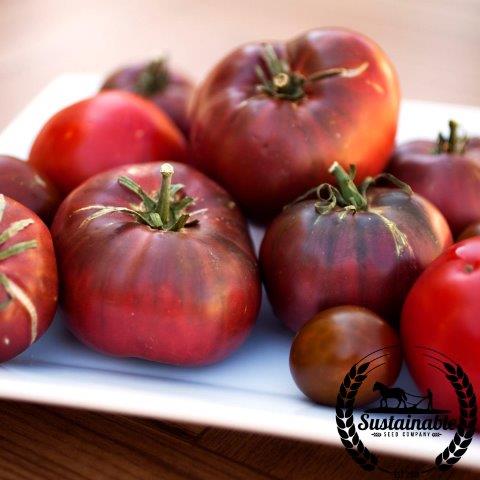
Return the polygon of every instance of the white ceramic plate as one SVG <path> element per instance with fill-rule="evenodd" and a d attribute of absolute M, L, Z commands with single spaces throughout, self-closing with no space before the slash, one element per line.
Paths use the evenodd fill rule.
<path fill-rule="evenodd" d="M 103 356 L 84 347 L 57 320 L 47 334 L 22 355 L 0 367 L 0 396 L 6 398 L 138 415 L 262 432 L 330 444 L 341 445 L 337 434 L 333 409 L 314 405 L 305 399 L 295 386 L 289 373 L 288 356 L 292 336 L 272 315 L 269 306 L 265 300 L 261 315 L 251 337 L 239 351 L 221 364 L 202 368 L 176 368 L 133 359 L 120 359 Z M 60 108 L 96 92 L 100 79 L 97 75 L 69 74 L 55 79 L 0 135 L 0 153 L 27 157 L 33 139 L 46 120 Z M 420 136 L 433 137 L 445 127 L 449 118 L 455 118 L 471 133 L 480 134 L 480 108 L 408 100 L 403 102 L 398 141 Z M 432 461 L 450 440 L 445 435 L 436 439 L 362 438 L 371 450 Z M 462 465 L 480 468 L 480 441 L 477 437 L 461 461 Z M 414 388 L 407 374 L 403 373 L 399 383 L 410 391 Z M 261 231 L 254 232 L 257 243 Z"/>

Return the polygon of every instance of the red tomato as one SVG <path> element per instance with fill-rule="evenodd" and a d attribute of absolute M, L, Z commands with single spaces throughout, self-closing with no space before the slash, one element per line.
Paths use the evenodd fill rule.
<path fill-rule="evenodd" d="M 315 29 L 285 43 L 252 43 L 235 50 L 218 64 L 200 87 L 193 101 L 191 139 L 194 164 L 226 187 L 251 216 L 270 217 L 309 188 L 328 180 L 328 166 L 335 160 L 346 168 L 351 164 L 357 165 L 359 180 L 383 170 L 392 151 L 397 125 L 399 94 L 397 76 L 389 59 L 374 42 L 360 34 L 342 29 Z"/>
<path fill-rule="evenodd" d="M 0 362 L 6 361 L 18 355 L 43 334 L 51 323 L 57 306 L 57 278 L 56 263 L 50 233 L 42 221 L 29 209 L 4 195 L 0 195 Z"/>
<path fill-rule="evenodd" d="M 351 177 L 336 164 L 333 168 L 340 190 L 335 191 L 331 185 L 316 192 L 317 198 L 301 201 L 284 210 L 268 227 L 261 246 L 260 259 L 267 293 L 275 313 L 289 328 L 296 331 L 318 312 L 328 308 L 347 304 L 365 307 L 393 323 L 397 322 L 404 299 L 416 278 L 452 241 L 451 234 L 445 219 L 435 207 L 422 197 L 412 194 L 405 185 L 403 190 L 387 188 L 368 188 L 369 181 L 357 189 Z"/>
<path fill-rule="evenodd" d="M 28 163 L 10 156 L 0 155 L 0 192 L 21 203 L 37 214 L 45 223 L 49 224 L 53 217 L 60 202 L 60 196 L 56 189 L 50 181 L 42 176 L 39 172 Z"/>
<path fill-rule="evenodd" d="M 401 334 L 407 365 L 415 381 L 421 390 L 431 389 L 438 407 L 451 409 L 455 415 L 458 411 L 458 401 L 454 391 L 443 374 L 433 369 L 428 364 L 432 362 L 425 355 L 425 351 L 417 346 L 425 346 L 447 356 L 462 367 L 469 377 L 477 397 L 480 393 L 480 294 L 480 237 L 475 237 L 453 245 L 430 266 L 419 278 L 409 293 L 403 308 L 401 324 Z"/>
<path fill-rule="evenodd" d="M 119 89 L 134 92 L 152 101 L 170 117 L 181 131 L 187 136 L 189 132 L 189 121 L 187 113 L 188 107 L 193 91 L 193 84 L 187 77 L 169 68 L 165 59 L 151 61 L 124 67 L 112 73 L 106 80 L 101 90 Z"/>
<path fill-rule="evenodd" d="M 151 103 L 134 94 L 120 91 L 112 91 L 103 93 L 72 105 L 60 111 L 49 120 L 38 135 L 30 153 L 29 162 L 46 176 L 65 194 L 93 175 L 119 165 L 160 160 L 185 160 L 186 150 L 185 139 L 169 119 Z"/>
<path fill-rule="evenodd" d="M 389 169 L 393 174 L 410 185 L 414 191 L 428 199 L 444 214 L 455 236 L 461 233 L 469 224 L 480 220 L 480 138 L 467 139 L 458 135 L 456 122 L 449 121 L 450 129 L 449 139 L 445 138 L 440 134 L 438 141 L 421 140 L 411 141 L 399 146 L 393 156 Z"/>
<path fill-rule="evenodd" d="M 185 165 L 175 164 L 175 180 L 183 185 L 170 185 L 172 169 L 169 164 L 151 163 L 116 169 L 93 177 L 69 195 L 58 211 L 52 229 L 64 293 L 61 299 L 61 306 L 68 324 L 77 337 L 91 347 L 112 355 L 136 357 L 179 365 L 200 365 L 220 360 L 237 348 L 247 336 L 257 316 L 261 294 L 257 265 L 244 219 L 230 197 L 223 189 L 199 172 Z M 190 208 L 194 197 L 196 201 L 194 211 Z"/>

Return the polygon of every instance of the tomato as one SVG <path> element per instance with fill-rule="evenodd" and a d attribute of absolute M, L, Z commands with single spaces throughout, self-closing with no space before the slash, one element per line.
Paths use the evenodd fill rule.
<path fill-rule="evenodd" d="M 370 187 L 376 182 L 369 178 L 357 189 L 353 182 L 354 172 L 349 175 L 336 163 L 330 169 L 335 175 L 339 189 L 325 183 L 315 191 L 317 198 L 298 201 L 279 215 L 268 228 L 261 246 L 260 257 L 267 293 L 275 313 L 289 328 L 296 331 L 318 312 L 331 307 L 348 304 L 367 308 L 393 323 L 397 321 L 403 301 L 409 289 L 422 270 L 438 256 L 452 241 L 448 226 L 442 215 L 432 204 L 411 192 L 404 183 L 398 189 Z M 396 179 L 387 177 L 397 183 Z"/>
<path fill-rule="evenodd" d="M 368 378 L 356 396 L 355 406 L 367 404 L 378 398 L 378 393 L 372 390 L 374 382 L 378 381 L 391 386 L 397 378 L 400 371 L 402 360 L 400 348 L 400 341 L 395 330 L 386 322 L 369 310 L 353 306 L 340 306 L 325 310 L 316 315 L 303 326 L 297 334 L 292 345 L 290 355 L 290 369 L 295 382 L 301 391 L 315 402 L 326 405 L 335 406 L 340 386 L 346 374 L 353 365 L 381 349 L 392 347 L 382 361 L 383 365 L 378 367 L 375 374 Z"/>
<path fill-rule="evenodd" d="M 56 310 L 57 300 L 57 272 L 52 240 L 48 229 L 38 216 L 21 204 L 6 196 L 0 194 L 0 362 L 6 361 L 18 355 L 44 334 L 51 323 Z"/>
<path fill-rule="evenodd" d="M 471 224 L 461 232 L 462 233 L 458 236 L 457 241 L 461 241 L 471 237 L 480 236 L 480 222 L 476 222 Z"/>
<path fill-rule="evenodd" d="M 49 120 L 37 136 L 30 153 L 29 162 L 56 185 L 64 195 L 95 174 L 120 165 L 161 160 L 185 160 L 186 144 L 182 135 L 168 118 L 151 103 L 131 93 L 119 91 L 109 91 L 76 103 L 60 111 Z"/>
<path fill-rule="evenodd" d="M 60 196 L 56 189 L 50 181 L 42 176 L 38 171 L 29 164 L 16 158 L 4 155 L 0 155 L 0 192 L 21 203 L 37 214 L 45 223 L 49 224 L 60 202 Z"/>
<path fill-rule="evenodd" d="M 429 366 L 430 360 L 418 346 L 424 346 L 439 352 L 441 357 L 445 356 L 461 366 L 467 374 L 478 397 L 480 390 L 480 351 L 478 347 L 480 343 L 480 260 L 480 237 L 475 237 L 453 245 L 430 266 L 417 280 L 406 299 L 402 314 L 401 325 L 402 342 L 408 367 L 415 381 L 421 390 L 431 389 L 438 407 L 451 409 L 454 415 L 458 412 L 458 402 L 455 392 L 443 374 Z M 476 428 L 480 428 L 479 421 Z"/>
<path fill-rule="evenodd" d="M 328 179 L 328 166 L 336 160 L 345 168 L 354 163 L 358 167 L 358 179 L 381 172 L 386 165 L 394 144 L 399 106 L 399 89 L 396 73 L 385 53 L 371 40 L 358 33 L 341 29 L 315 29 L 285 43 L 251 43 L 235 50 L 217 65 L 199 88 L 192 104 L 191 137 L 193 164 L 224 185 L 252 217 L 261 219 L 269 218 L 306 190 Z"/>
<path fill-rule="evenodd" d="M 170 185 L 173 167 L 168 164 L 149 163 L 116 169 L 93 177 L 69 195 L 57 213 L 52 228 L 64 293 L 60 305 L 66 320 L 74 334 L 87 345 L 111 355 L 136 357 L 178 365 L 199 365 L 218 361 L 240 346 L 248 334 L 257 316 L 260 303 L 261 291 L 256 259 L 243 217 L 229 195 L 219 186 L 199 172 L 185 165 L 174 163 L 176 185 Z"/>
<path fill-rule="evenodd" d="M 187 113 L 188 107 L 193 91 L 193 84 L 187 77 L 169 68 L 165 59 L 161 59 L 128 66 L 121 68 L 109 75 L 100 90 L 120 89 L 136 93 L 152 101 L 171 118 L 184 135 L 188 137 L 189 129 L 189 121 Z"/>
<path fill-rule="evenodd" d="M 392 159 L 389 169 L 393 174 L 410 185 L 414 191 L 425 197 L 438 207 L 447 220 L 454 234 L 457 235 L 470 224 L 480 220 L 480 197 L 478 193 L 480 189 L 480 139 L 460 137 L 457 132 L 458 126 L 455 122 L 449 121 L 450 133 L 447 140 L 440 133 L 438 142 L 423 140 L 409 142 L 398 147 Z"/>

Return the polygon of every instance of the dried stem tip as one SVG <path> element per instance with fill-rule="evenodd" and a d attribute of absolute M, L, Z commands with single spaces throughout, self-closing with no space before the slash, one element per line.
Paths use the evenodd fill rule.
<path fill-rule="evenodd" d="M 162 176 L 169 176 L 173 175 L 174 171 L 174 169 L 172 165 L 168 163 L 164 163 L 161 167 L 161 172 Z"/>

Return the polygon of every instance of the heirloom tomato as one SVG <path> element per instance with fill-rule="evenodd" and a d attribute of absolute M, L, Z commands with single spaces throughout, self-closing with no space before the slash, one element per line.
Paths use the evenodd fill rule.
<path fill-rule="evenodd" d="M 388 354 L 383 357 L 382 364 L 376 368 L 376 373 L 365 380 L 355 399 L 355 407 L 374 401 L 380 395 L 371 388 L 377 380 L 387 385 L 392 385 L 398 377 L 402 362 L 399 339 L 396 331 L 386 322 L 369 310 L 359 307 L 346 305 L 327 309 L 317 314 L 302 327 L 295 337 L 290 352 L 290 369 L 295 382 L 301 391 L 315 402 L 335 407 L 340 386 L 346 374 L 354 364 L 383 349 L 389 349 Z"/>
<path fill-rule="evenodd" d="M 480 139 L 476 138 L 469 139 L 458 134 L 458 125 L 453 121 L 449 121 L 450 133 L 447 139 L 440 133 L 437 142 L 425 140 L 412 141 L 399 146 L 393 156 L 389 169 L 393 174 L 410 185 L 414 191 L 431 201 L 443 214 L 447 220 L 454 234 L 457 235 L 470 224 L 480 220 Z"/>
<path fill-rule="evenodd" d="M 193 90 L 193 84 L 187 77 L 169 68 L 165 59 L 160 59 L 124 67 L 112 73 L 106 80 L 100 90 L 120 89 L 136 93 L 152 101 L 170 117 L 181 131 L 187 136 L 189 132 L 189 122 L 187 113 L 188 107 Z"/>
<path fill-rule="evenodd" d="M 339 164 L 335 163 L 329 168 L 336 177 L 338 188 L 326 183 L 308 193 L 283 211 L 272 223 L 267 230 L 261 246 L 260 260 L 268 296 L 276 314 L 287 326 L 296 331 L 318 312 L 328 308 L 347 304 L 368 308 L 392 323 L 396 323 L 406 294 L 417 277 L 452 241 L 450 230 L 443 216 L 431 203 L 412 193 L 409 187 L 387 174 L 367 179 L 357 188 L 353 181 L 355 173 L 353 168 L 348 175 Z M 399 187 L 395 189 L 375 186 L 382 178 L 392 181 Z"/>
<path fill-rule="evenodd" d="M 6 361 L 16 356 L 27 348 L 45 332 L 51 323 L 56 310 L 57 300 L 57 277 L 56 264 L 52 241 L 49 230 L 37 215 L 23 205 L 2 194 L 0 198 L 0 361 Z"/>
<path fill-rule="evenodd" d="M 458 235 L 457 241 L 461 241 L 471 237 L 480 236 L 480 222 L 474 222 L 464 229 L 459 236 Z"/>
<path fill-rule="evenodd" d="M 53 184 L 28 163 L 19 159 L 10 156 L 0 155 L 0 192 L 24 205 L 38 215 L 45 223 L 49 224 L 60 202 L 60 196 Z"/>
<path fill-rule="evenodd" d="M 280 42 L 247 44 L 232 52 L 217 65 L 199 88 L 192 103 L 191 144 L 194 165 L 224 185 L 250 216 L 260 219 L 270 217 L 309 188 L 328 179 L 328 166 L 335 160 L 345 167 L 357 165 L 359 179 L 382 172 L 392 151 L 396 131 L 399 102 L 399 89 L 396 73 L 388 57 L 373 41 L 358 33 L 342 29 L 315 29 L 285 43 Z"/>
<path fill-rule="evenodd" d="M 186 153 L 186 142 L 182 135 L 169 118 L 151 103 L 132 93 L 119 91 L 108 91 L 71 105 L 57 113 L 47 122 L 38 135 L 31 150 L 29 162 L 56 185 L 64 195 L 91 176 L 102 171 L 125 164 L 147 162 L 161 160 L 184 160 Z"/>
<path fill-rule="evenodd" d="M 227 356 L 243 342 L 255 321 L 260 304 L 261 290 L 256 260 L 244 218 L 226 191 L 189 165 L 149 163 L 114 169 L 91 178 L 67 197 L 56 215 L 52 228 L 63 289 L 60 305 L 64 316 L 73 333 L 87 345 L 111 355 L 137 357 L 177 365 L 197 365 L 215 362 Z M 170 184 L 174 168 L 177 184 Z"/>

